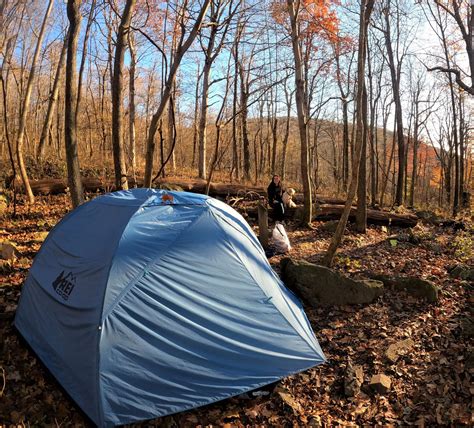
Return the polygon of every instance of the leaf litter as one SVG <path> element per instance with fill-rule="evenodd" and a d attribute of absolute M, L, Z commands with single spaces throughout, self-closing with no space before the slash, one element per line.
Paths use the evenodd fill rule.
<path fill-rule="evenodd" d="M 245 401 L 235 397 L 211 405 L 132 426 L 227 427 L 266 426 L 353 426 L 383 424 L 397 426 L 474 425 L 472 404 L 474 364 L 472 331 L 465 327 L 472 318 L 473 284 L 448 276 L 448 268 L 460 260 L 451 244 L 459 232 L 452 229 L 435 226 L 423 227 L 427 238 L 416 244 L 398 238 L 395 246 L 386 236 L 404 232 L 394 228 L 370 226 L 366 235 L 358 235 L 349 229 L 336 259 L 335 269 L 354 278 L 367 278 L 367 273 L 411 275 L 433 281 L 441 290 L 439 302 L 430 305 L 404 293 L 387 290 L 374 304 L 326 308 L 304 308 L 328 361 L 322 365 L 282 380 L 270 396 Z M 0 227 L 0 237 L 15 244 L 20 256 L 10 264 L 0 265 L 0 419 L 0 424 L 11 425 L 48 426 L 53 425 L 82 427 L 90 424 L 16 332 L 12 324 L 23 282 L 46 233 L 66 214 L 69 204 L 65 195 L 38 198 L 40 203 L 29 209 L 24 205 L 19 205 L 17 219 L 4 219 Z M 313 222 L 314 229 L 300 230 L 290 224 L 287 229 L 292 246 L 290 256 L 318 263 L 329 243 L 331 233 L 323 230 L 320 222 Z M 344 377 L 349 360 L 362 371 L 363 380 L 359 394 L 347 398 L 344 391 Z M 370 378 L 381 373 L 391 379 L 390 390 L 383 394 L 376 393 L 369 386 Z M 387 350 L 399 342 L 410 343 L 410 350 L 398 353 L 396 358 L 387 358 Z M 281 255 L 269 259 L 277 272 Z"/>

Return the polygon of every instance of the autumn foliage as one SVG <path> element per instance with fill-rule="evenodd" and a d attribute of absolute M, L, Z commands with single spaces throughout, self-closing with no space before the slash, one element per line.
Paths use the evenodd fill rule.
<path fill-rule="evenodd" d="M 338 39 L 339 21 L 335 8 L 341 2 L 334 0 L 304 0 L 300 2 L 299 16 L 300 28 L 300 33 L 303 39 L 307 41 L 313 41 L 316 35 L 323 40 L 334 41 Z M 288 20 L 287 6 L 287 2 L 281 0 L 273 3 L 272 8 L 272 15 L 276 22 L 280 24 L 286 25 Z"/>

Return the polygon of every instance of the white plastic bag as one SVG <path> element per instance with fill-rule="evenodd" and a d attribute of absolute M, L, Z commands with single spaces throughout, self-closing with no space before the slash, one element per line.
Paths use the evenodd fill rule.
<path fill-rule="evenodd" d="M 280 222 L 276 222 L 275 227 L 273 230 L 272 235 L 273 245 L 277 253 L 284 253 L 288 252 L 291 248 L 290 242 L 286 233 L 284 226 Z"/>

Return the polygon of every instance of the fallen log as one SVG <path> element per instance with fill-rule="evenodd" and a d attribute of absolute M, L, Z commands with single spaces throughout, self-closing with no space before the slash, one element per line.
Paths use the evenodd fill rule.
<path fill-rule="evenodd" d="M 346 199 L 337 198 L 318 194 L 318 195 L 314 196 L 313 194 L 313 200 L 321 204 L 341 205 L 345 205 Z M 303 204 L 304 202 L 304 197 L 303 193 L 298 193 L 293 196 L 293 201 L 297 204 Z"/>
<path fill-rule="evenodd" d="M 267 196 L 267 192 L 265 187 L 253 186 L 249 186 L 236 183 L 210 183 L 209 196 L 224 198 L 229 197 L 242 197 L 251 194 L 256 199 Z M 177 186 L 183 190 L 194 193 L 205 193 L 206 185 L 206 180 L 168 178 L 156 180 L 155 185 L 159 187 L 174 189 Z M 38 180 L 31 180 L 30 184 L 34 194 L 42 194 L 44 195 L 65 193 L 68 186 L 66 179 L 47 178 Z M 116 190 L 115 184 L 113 179 L 104 179 L 93 177 L 86 177 L 82 179 L 84 191 L 89 192 L 108 192 Z M 321 203 L 339 203 L 344 204 L 344 200 L 318 195 L 317 194 L 316 200 Z M 139 177 L 136 181 L 130 177 L 128 179 L 130 187 L 139 187 L 143 186 L 143 179 Z M 21 180 L 16 180 L 17 191 L 23 191 Z M 303 195 L 299 194 L 295 196 L 297 201 L 303 201 Z"/>
<path fill-rule="evenodd" d="M 209 196 L 225 198 L 229 196 L 244 196 L 253 193 L 256 199 L 266 196 L 266 189 L 262 187 L 248 186 L 237 184 L 211 183 L 209 191 Z M 33 193 L 37 195 L 40 194 L 44 195 L 65 193 L 68 186 L 67 180 L 63 179 L 47 178 L 48 179 L 31 180 L 30 183 Z M 156 187 L 162 187 L 172 189 L 178 187 L 185 191 L 196 193 L 205 193 L 206 185 L 206 180 L 173 180 L 160 179 L 155 182 Z M 92 177 L 86 177 L 82 179 L 84 191 L 89 192 L 108 192 L 117 190 L 113 179 L 103 179 Z M 139 178 L 136 181 L 129 177 L 129 187 L 139 187 L 143 186 L 143 179 Z M 16 184 L 18 191 L 23 191 L 23 187 L 21 182 L 17 179 Z"/>
<path fill-rule="evenodd" d="M 238 184 L 216 183 L 210 182 L 209 196 L 225 198 L 231 196 L 244 196 L 252 192 L 256 198 L 262 197 L 266 196 L 266 188 L 255 186 L 249 186 Z M 182 190 L 194 193 L 198 193 L 205 194 L 207 180 L 161 179 L 156 181 L 156 186 L 179 186 Z"/>
<path fill-rule="evenodd" d="M 400 214 L 391 212 L 368 209 L 367 212 L 367 221 L 369 224 L 404 227 L 415 227 L 419 218 L 414 214 Z M 332 205 L 324 204 L 319 206 L 315 213 L 317 220 L 337 220 L 341 217 L 344 207 L 339 205 Z M 349 218 L 351 221 L 355 220 L 356 209 L 352 206 Z"/>
<path fill-rule="evenodd" d="M 45 178 L 47 179 L 30 180 L 30 185 L 34 194 L 37 195 L 53 195 L 65 193 L 68 186 L 67 179 Z M 81 181 L 85 192 L 108 192 L 116 190 L 114 181 L 110 179 L 106 180 L 94 177 L 83 177 Z M 23 192 L 24 190 L 21 181 L 17 180 L 15 185 L 18 192 Z M 136 184 L 133 179 L 129 179 L 129 186 L 133 187 L 143 185 L 138 179 Z"/>
<path fill-rule="evenodd" d="M 413 214 L 399 214 L 385 211 L 373 210 L 369 209 L 367 212 L 367 224 L 403 227 L 414 227 L 418 221 L 418 217 Z M 320 204 L 316 204 L 313 208 L 313 220 L 322 221 L 337 220 L 341 217 L 344 207 L 343 205 Z M 302 216 L 302 206 L 298 206 L 295 208 L 287 208 L 285 211 L 285 215 L 288 219 L 297 220 Z M 250 207 L 245 210 L 246 215 L 251 218 L 257 218 L 257 211 L 255 207 Z M 355 218 L 356 208 L 352 207 L 350 213 L 349 220 L 354 222 Z M 270 208 L 269 213 L 269 218 L 273 216 Z"/>

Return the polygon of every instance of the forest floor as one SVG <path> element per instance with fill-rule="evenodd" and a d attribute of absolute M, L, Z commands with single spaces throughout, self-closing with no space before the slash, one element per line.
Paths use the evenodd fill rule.
<path fill-rule="evenodd" d="M 367 234 L 361 235 L 348 230 L 336 260 L 335 269 L 354 278 L 365 278 L 367 272 L 411 275 L 432 280 L 441 289 L 439 302 L 429 304 L 403 293 L 387 290 L 374 304 L 326 308 L 304 307 L 327 359 L 327 363 L 283 380 L 272 395 L 251 400 L 233 398 L 187 412 L 135 426 L 237 426 L 306 426 L 413 425 L 424 426 L 473 424 L 473 386 L 474 363 L 472 329 L 473 284 L 449 276 L 448 267 L 459 262 L 471 262 L 473 237 L 469 232 L 425 225 L 416 227 L 420 242 L 413 244 L 402 239 L 394 245 L 386 237 L 407 232 L 396 228 L 369 227 Z M 12 265 L 4 265 L 0 272 L 0 425 L 18 424 L 22 426 L 88 426 L 87 420 L 20 338 L 12 324 L 23 282 L 45 235 L 67 211 L 69 204 L 66 195 L 38 198 L 37 204 L 30 210 L 20 204 L 17 219 L 5 218 L 0 226 L 0 240 L 8 240 L 17 246 L 19 257 Z M 287 229 L 292 246 L 290 257 L 318 262 L 333 233 L 324 230 L 323 223 L 315 222 L 313 230 L 301 230 L 289 225 Z M 346 366 L 349 359 L 363 369 L 364 383 L 358 397 L 347 398 L 344 393 Z M 387 359 L 386 352 L 390 344 L 409 338 L 414 342 L 413 350 L 402 355 L 395 363 Z M 386 394 L 374 394 L 367 386 L 372 376 L 381 372 L 391 378 L 391 388 Z M 278 270 L 280 256 L 270 258 L 271 264 Z"/>

